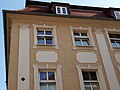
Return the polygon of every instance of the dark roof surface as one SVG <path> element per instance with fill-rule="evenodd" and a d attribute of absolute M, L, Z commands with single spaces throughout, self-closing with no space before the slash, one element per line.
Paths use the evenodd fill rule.
<path fill-rule="evenodd" d="M 51 3 L 47 2 L 35 1 L 30 0 L 26 0 L 26 7 L 22 10 L 17 11 L 20 12 L 28 13 L 37 14 L 42 14 L 40 13 L 45 14 L 56 14 L 55 11 L 56 10 L 52 7 L 57 6 L 64 6 L 68 8 L 69 14 L 65 16 L 70 16 L 85 17 L 91 18 L 102 19 L 115 19 L 115 16 L 113 11 L 120 11 L 120 8 L 107 8 L 95 7 L 85 6 L 71 5 L 68 3 L 52 2 Z"/>

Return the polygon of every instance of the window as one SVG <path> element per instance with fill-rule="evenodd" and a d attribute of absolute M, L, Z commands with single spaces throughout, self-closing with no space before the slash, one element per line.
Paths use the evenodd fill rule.
<path fill-rule="evenodd" d="M 120 11 L 114 11 L 114 12 L 116 19 L 120 19 Z"/>
<path fill-rule="evenodd" d="M 67 9 L 68 8 L 64 7 L 56 6 L 56 14 L 60 14 L 67 15 L 68 14 Z"/>
<path fill-rule="evenodd" d="M 82 71 L 83 78 L 85 90 L 100 90 L 99 87 L 99 85 L 97 77 L 96 72 L 92 71 L 87 71 L 89 72 L 85 71 Z"/>
<path fill-rule="evenodd" d="M 75 45 L 78 46 L 89 46 L 89 39 L 87 35 L 87 32 L 73 32 L 74 34 Z"/>
<path fill-rule="evenodd" d="M 56 90 L 56 76 L 54 71 L 40 71 L 40 84 L 39 82 L 40 86 L 40 90 Z"/>
<path fill-rule="evenodd" d="M 113 48 L 114 47 L 120 47 L 120 34 L 109 34 L 110 40 Z"/>
<path fill-rule="evenodd" d="M 53 45 L 53 36 L 52 31 L 40 30 L 38 30 L 37 33 L 37 44 L 40 45 Z"/>

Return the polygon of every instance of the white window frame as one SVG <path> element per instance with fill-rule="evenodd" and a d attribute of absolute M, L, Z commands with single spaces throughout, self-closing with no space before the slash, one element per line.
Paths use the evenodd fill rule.
<path fill-rule="evenodd" d="M 47 74 L 47 80 L 40 80 L 40 77 L 39 78 L 39 84 L 42 83 L 46 82 L 46 83 L 50 82 L 49 83 L 55 83 L 56 86 L 56 71 L 54 70 L 40 70 L 39 72 L 39 76 L 40 76 L 40 72 L 46 72 Z M 48 72 L 54 72 L 55 78 L 55 80 L 48 80 Z M 47 90 L 49 90 L 48 87 L 48 83 L 47 85 Z M 40 84 L 39 87 L 40 88 Z M 41 89 L 39 89 L 39 90 L 40 90 Z"/>
<path fill-rule="evenodd" d="M 103 28 L 107 37 L 110 47 L 110 50 L 114 50 L 116 48 L 120 48 L 118 47 L 113 47 L 111 43 L 110 36 L 109 38 L 109 33 L 113 34 L 111 33 L 116 34 L 118 34 L 119 33 L 120 35 L 120 30 L 119 29 L 111 28 Z"/>
<path fill-rule="evenodd" d="M 89 45 L 84 47 L 93 47 L 94 50 L 96 50 L 97 49 L 95 45 L 94 39 L 93 39 L 92 30 L 91 27 L 82 27 L 82 26 L 79 26 L 79 27 L 73 27 L 73 26 L 69 26 L 69 28 L 71 33 L 71 36 L 72 36 L 72 41 L 73 41 L 73 49 L 77 49 L 77 47 L 81 47 L 81 46 L 77 46 L 75 45 L 75 39 L 74 39 L 74 30 L 79 32 L 87 32 L 87 35 L 89 39 Z M 83 46 L 82 46 L 83 47 Z"/>
<path fill-rule="evenodd" d="M 51 30 L 47 30 L 43 29 L 45 30 L 39 29 L 38 28 L 37 32 L 39 31 L 43 31 L 45 33 L 42 35 L 40 35 L 37 33 L 37 41 L 39 36 L 39 38 L 44 38 L 44 44 L 40 44 L 37 42 L 38 45 L 54 45 L 53 39 L 54 41 L 53 35 L 53 31 Z M 46 43 L 46 39 L 50 37 L 51 39 L 52 37 L 52 44 L 48 44 Z M 45 32 L 47 31 L 51 31 L 52 33 L 52 35 L 46 35 Z"/>
<path fill-rule="evenodd" d="M 80 41 L 82 45 L 75 45 L 78 46 L 89 46 L 90 44 L 88 35 L 86 36 L 82 36 L 82 34 L 80 33 L 84 33 L 89 34 L 86 32 L 82 32 L 83 31 L 79 32 L 81 31 L 77 32 L 74 30 L 73 29 L 73 35 L 75 31 L 75 33 L 79 33 L 80 36 L 75 36 L 74 34 L 74 40 L 77 39 L 79 39 L 79 43 Z M 88 45 L 84 45 L 83 43 L 83 40 L 87 40 Z"/>
<path fill-rule="evenodd" d="M 38 48 L 39 45 L 37 43 L 37 31 L 40 30 L 49 30 L 47 31 L 51 30 L 52 31 L 53 43 L 54 44 L 50 44 L 50 45 L 55 47 L 55 49 L 59 49 L 58 43 L 57 39 L 58 41 L 57 37 L 57 33 L 56 32 L 57 26 L 56 25 L 50 26 L 45 24 L 41 25 L 33 24 L 34 34 L 34 43 L 33 48 Z M 45 45 L 46 47 L 48 45 L 49 46 L 49 44 Z M 39 29 L 38 30 L 38 28 L 39 28 Z"/>
<path fill-rule="evenodd" d="M 120 11 L 114 11 L 114 12 L 116 19 L 120 19 L 120 15 Z M 119 16 L 117 15 L 118 13 L 119 15 Z"/>
<path fill-rule="evenodd" d="M 85 90 L 83 77 L 82 72 L 83 70 L 88 71 L 86 70 L 91 71 L 96 71 L 96 73 L 98 77 L 99 86 L 100 90 L 107 90 L 105 79 L 103 73 L 102 66 L 99 65 L 99 66 L 87 64 L 88 65 L 79 65 L 81 64 L 76 65 L 76 66 L 78 73 L 79 80 L 80 84 L 79 82 L 81 90 Z"/>
<path fill-rule="evenodd" d="M 67 7 L 57 6 L 56 7 L 56 14 L 68 15 Z M 60 10 L 60 14 L 58 11 L 58 7 Z M 65 13 L 64 14 L 63 9 L 65 9 Z"/>
<path fill-rule="evenodd" d="M 62 66 L 60 65 L 55 66 L 53 65 L 47 64 L 44 66 L 39 66 L 35 64 L 33 65 L 34 73 L 34 90 L 40 90 L 40 84 L 39 86 L 40 80 L 40 70 L 49 70 L 47 71 L 52 70 L 53 70 L 57 73 L 55 75 L 56 81 L 56 90 L 63 90 L 62 79 L 62 69 L 61 71 Z"/>
<path fill-rule="evenodd" d="M 114 43 L 116 47 L 112 46 L 113 48 L 120 48 L 120 47 L 117 43 L 118 40 L 120 43 L 120 38 L 110 38 L 110 37 L 109 35 L 110 41 L 113 40 L 116 42 Z M 110 34 L 115 34 L 113 33 L 107 33 Z M 112 45 L 112 41 L 111 44 Z M 120 35 L 120 34 L 119 33 L 119 35 Z"/>
<path fill-rule="evenodd" d="M 83 73 L 83 71 L 86 72 L 95 72 L 96 74 L 97 80 L 85 80 L 83 79 L 84 82 L 82 83 L 96 83 L 98 84 L 98 88 L 100 89 L 98 78 L 98 75 L 96 71 L 94 70 L 82 70 Z M 92 85 L 90 84 L 90 86 L 91 90 L 93 90 L 92 87 Z M 84 88 L 85 88 L 85 84 L 84 84 Z"/>

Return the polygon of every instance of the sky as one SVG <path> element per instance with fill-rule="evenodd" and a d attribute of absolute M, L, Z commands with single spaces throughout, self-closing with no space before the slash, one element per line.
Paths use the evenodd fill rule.
<path fill-rule="evenodd" d="M 2 10 L 10 10 L 23 9 L 25 6 L 25 1 L 27 0 L 0 0 L 0 90 L 6 90 L 5 83 L 5 77 L 6 79 L 5 74 L 5 61 L 4 56 L 5 58 L 4 51 L 4 35 L 3 31 L 4 33 L 3 26 L 3 19 Z M 65 2 L 75 5 L 87 6 L 102 7 L 113 7 L 120 8 L 120 0 L 31 0 L 34 1 L 40 1 L 53 2 L 51 1 L 60 2 Z"/>

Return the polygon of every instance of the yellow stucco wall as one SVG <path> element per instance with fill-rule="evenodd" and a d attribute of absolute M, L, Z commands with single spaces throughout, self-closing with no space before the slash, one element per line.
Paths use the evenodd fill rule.
<path fill-rule="evenodd" d="M 22 24 L 29 24 L 30 26 L 30 34 L 29 32 L 30 38 L 30 54 L 29 52 L 30 60 L 30 68 L 29 66 L 30 72 L 30 90 L 34 90 L 34 75 L 33 66 L 34 64 L 41 65 L 49 64 L 54 65 L 62 65 L 62 71 L 63 89 L 66 90 L 80 90 L 80 88 L 78 74 L 76 67 L 76 64 L 85 65 L 90 64 L 88 63 L 80 63 L 76 60 L 76 56 L 75 54 L 80 51 L 81 52 L 93 52 L 97 55 L 98 61 L 92 65 L 102 65 L 103 67 L 103 62 L 102 62 L 100 53 L 97 42 L 95 34 L 95 32 L 92 28 L 92 35 L 93 35 L 96 48 L 96 50 L 95 51 L 93 47 L 78 47 L 77 49 L 73 49 L 73 46 L 72 39 L 70 31 L 69 26 L 80 27 L 78 26 L 97 28 L 115 28 L 120 30 L 120 21 L 101 20 L 86 19 L 74 18 L 53 17 L 45 16 L 40 16 L 16 14 L 8 14 L 7 17 L 9 19 L 10 27 L 11 25 L 11 30 L 10 37 L 11 35 L 10 48 L 10 52 L 9 67 L 8 72 L 9 70 L 8 79 L 8 90 L 17 90 L 17 82 L 18 76 L 17 78 L 18 72 L 18 60 L 19 36 L 19 25 Z M 38 48 L 33 48 L 34 42 L 34 35 L 33 24 L 42 25 L 42 24 L 51 25 L 57 25 L 57 30 L 56 30 L 58 41 L 58 43 L 59 49 L 55 49 L 54 46 L 38 46 Z M 53 63 L 41 63 L 35 60 L 36 58 L 36 52 L 41 50 L 46 51 L 56 51 L 54 52 L 58 53 L 58 61 Z M 105 40 L 106 40 L 110 55 L 111 55 L 113 65 L 120 85 L 120 72 L 116 66 L 119 65 L 120 65 L 120 63 L 116 62 L 115 57 L 114 58 L 115 53 L 120 53 L 120 48 L 118 49 L 111 50 L 109 44 L 106 34 L 104 32 Z M 107 78 L 105 73 L 104 66 L 103 69 L 103 74 L 106 82 L 107 88 L 109 90 L 110 90 Z"/>

